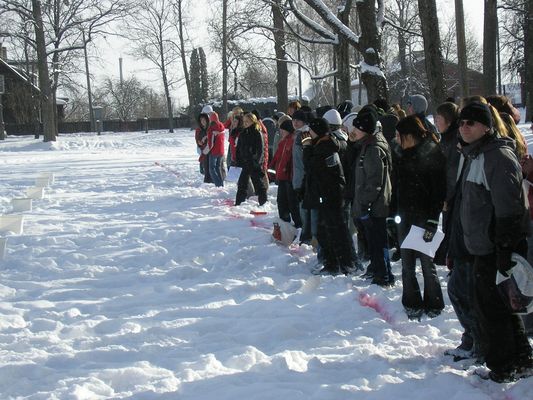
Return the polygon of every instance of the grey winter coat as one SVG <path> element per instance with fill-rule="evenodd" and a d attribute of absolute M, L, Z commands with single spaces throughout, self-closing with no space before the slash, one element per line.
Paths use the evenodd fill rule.
<path fill-rule="evenodd" d="M 464 234 L 464 242 L 470 254 L 475 255 L 486 255 L 494 253 L 499 248 L 514 248 L 520 240 L 526 237 L 528 230 L 528 224 L 527 197 L 522 186 L 522 171 L 516 156 L 513 151 L 514 143 L 511 139 L 498 138 L 493 134 L 488 134 L 472 144 L 463 146 L 459 167 L 458 178 L 464 168 L 461 181 L 462 189 L 462 198 L 459 206 L 460 218 Z"/>
<path fill-rule="evenodd" d="M 295 190 L 299 190 L 303 188 L 304 184 L 304 176 L 305 174 L 303 157 L 302 133 L 305 129 L 309 129 L 305 125 L 304 127 L 295 131 L 295 137 L 293 145 L 292 152 L 293 162 L 292 185 Z"/>
<path fill-rule="evenodd" d="M 390 175 L 392 164 L 390 148 L 383 134 L 379 133 L 374 135 L 369 135 L 351 145 L 354 152 L 360 151 L 353 165 L 354 182 L 355 186 L 352 207 L 352 214 L 356 219 L 367 214 L 370 207 L 370 216 L 375 217 L 387 217 L 389 214 L 389 208 L 392 189 Z"/>

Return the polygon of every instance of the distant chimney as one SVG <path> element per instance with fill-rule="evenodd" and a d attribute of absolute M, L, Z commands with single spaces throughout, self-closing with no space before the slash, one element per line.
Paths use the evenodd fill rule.
<path fill-rule="evenodd" d="M 2 46 L 0 48 L 0 58 L 1 58 L 6 61 L 7 61 L 7 48 Z"/>

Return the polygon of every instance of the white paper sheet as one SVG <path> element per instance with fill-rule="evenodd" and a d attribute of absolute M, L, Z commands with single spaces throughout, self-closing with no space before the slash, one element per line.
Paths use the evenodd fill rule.
<path fill-rule="evenodd" d="M 413 224 L 409 233 L 401 245 L 401 248 L 407 249 L 411 249 L 419 251 L 431 257 L 434 257 L 437 250 L 441 243 L 444 238 L 444 234 L 439 228 L 437 231 L 432 241 L 430 242 L 425 242 L 423 239 L 425 229 L 417 226 Z"/>
<path fill-rule="evenodd" d="M 225 180 L 228 182 L 238 182 L 238 180 L 242 170 L 242 169 L 243 168 L 231 166 L 233 167 L 230 167 L 227 173 L 226 178 Z"/>

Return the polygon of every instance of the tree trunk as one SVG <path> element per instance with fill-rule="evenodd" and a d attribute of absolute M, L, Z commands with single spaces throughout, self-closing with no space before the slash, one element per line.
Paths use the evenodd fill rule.
<path fill-rule="evenodd" d="M 463 0 L 455 0 L 456 33 L 457 39 L 458 67 L 459 65 L 459 85 L 461 98 L 469 96 L 469 83 L 468 78 L 467 55 L 465 33 L 465 27 L 463 3 Z"/>
<path fill-rule="evenodd" d="M 337 76 L 338 94 L 341 102 L 347 100 L 351 100 L 351 88 L 350 65 L 350 53 L 349 51 L 350 47 L 348 42 L 344 36 L 340 35 L 339 38 L 339 43 L 337 47 Z M 347 0 L 339 13 L 339 19 L 345 26 L 349 26 L 350 14 L 352 6 L 352 0 Z"/>
<path fill-rule="evenodd" d="M 285 46 L 284 20 L 280 8 L 280 0 L 278 0 L 272 3 L 273 22 L 274 30 L 274 46 L 276 57 L 277 79 L 276 83 L 277 97 L 277 104 L 278 110 L 287 110 L 288 106 L 288 68 L 287 64 L 284 60 L 286 59 Z"/>
<path fill-rule="evenodd" d="M 526 117 L 525 121 L 533 122 L 533 0 L 528 0 L 526 3 L 526 24 L 527 28 L 525 30 L 525 58 L 526 80 L 525 84 L 526 92 L 525 100 L 526 108 Z"/>
<path fill-rule="evenodd" d="M 484 92 L 485 95 L 491 95 L 496 93 L 496 75 L 497 43 L 497 31 L 498 27 L 497 4 L 497 0 L 484 0 L 484 20 L 483 43 L 483 58 Z"/>
<path fill-rule="evenodd" d="M 182 5 L 182 0 L 178 0 L 176 5 L 178 13 L 178 28 L 180 44 L 180 53 L 187 92 L 189 103 L 189 111 L 194 105 L 192 99 L 192 94 L 191 83 L 188 69 L 187 64 L 186 56 L 184 35 L 183 28 Z"/>
<path fill-rule="evenodd" d="M 227 50 L 227 0 L 222 0 L 222 84 L 223 110 L 224 114 L 228 114 L 228 73 Z"/>
<path fill-rule="evenodd" d="M 163 50 L 163 45 L 161 41 L 160 45 L 161 65 L 161 70 L 167 106 L 168 123 L 169 127 L 169 133 L 173 133 L 173 115 L 172 106 L 166 69 L 165 64 L 165 60 Z"/>
<path fill-rule="evenodd" d="M 427 78 L 429 86 L 432 106 L 431 109 L 433 109 L 444 101 L 446 97 L 445 91 L 444 72 L 440 38 L 436 4 L 435 0 L 418 0 L 418 6 L 423 38 L 424 46 L 425 65 Z"/>
<path fill-rule="evenodd" d="M 383 73 L 383 62 L 381 56 L 381 35 L 376 23 L 376 17 L 375 0 L 356 1 L 358 18 L 362 33 L 360 37 L 357 49 L 362 55 L 363 59 L 361 71 L 361 80 L 367 90 L 367 94 L 368 102 L 370 103 L 379 98 L 388 100 L 388 87 L 386 79 Z"/>
<path fill-rule="evenodd" d="M 45 39 L 43 25 L 41 9 L 41 2 L 37 0 L 32 0 L 32 9 L 35 25 L 35 35 L 37 51 L 39 81 L 39 85 L 41 93 L 41 108 L 44 139 L 45 142 L 56 140 L 57 133 L 54 115 L 54 108 L 52 92 L 47 59 Z"/>

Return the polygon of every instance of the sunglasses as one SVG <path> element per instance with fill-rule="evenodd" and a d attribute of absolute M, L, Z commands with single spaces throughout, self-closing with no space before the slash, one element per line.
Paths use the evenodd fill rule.
<path fill-rule="evenodd" d="M 476 122 L 477 121 L 471 120 L 460 120 L 459 122 L 459 126 L 461 127 L 465 125 L 472 126 L 474 126 Z"/>

